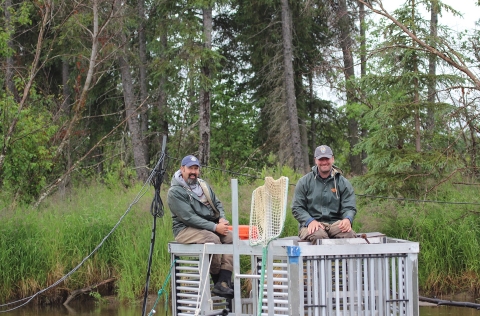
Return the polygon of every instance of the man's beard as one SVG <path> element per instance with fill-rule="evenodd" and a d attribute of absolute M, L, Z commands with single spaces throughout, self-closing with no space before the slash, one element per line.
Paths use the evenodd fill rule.
<path fill-rule="evenodd" d="M 190 174 L 186 181 L 187 184 L 190 185 L 196 185 L 198 182 L 197 176 L 194 176 L 196 177 L 192 179 L 191 177 L 190 179 Z"/>

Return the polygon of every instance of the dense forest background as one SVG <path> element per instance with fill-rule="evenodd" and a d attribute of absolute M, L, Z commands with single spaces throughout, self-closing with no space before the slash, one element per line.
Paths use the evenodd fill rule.
<path fill-rule="evenodd" d="M 229 177 L 241 177 L 245 201 L 263 176 L 289 176 L 293 183 L 312 166 L 314 147 L 325 143 L 333 148 L 337 162 L 356 189 L 359 212 L 353 228 L 363 231 L 380 230 L 390 236 L 421 242 L 419 283 L 423 291 L 436 294 L 462 290 L 480 293 L 479 163 L 479 92 L 480 30 L 457 31 L 442 22 L 444 12 L 459 18 L 462 7 L 450 7 L 438 0 L 407 0 L 395 12 L 388 12 L 378 0 L 289 1 L 285 0 L 151 0 L 147 1 L 95 0 L 47 0 L 31 1 L 1 0 L 0 15 L 0 110 L 0 259 L 1 301 L 27 296 L 50 284 L 69 271 L 107 234 L 122 214 L 130 193 L 146 182 L 162 153 L 163 136 L 167 136 L 167 175 L 171 176 L 185 154 L 198 155 L 205 175 L 228 206 Z M 116 277 L 116 291 L 120 298 L 134 299 L 142 294 L 146 259 L 150 234 L 148 213 L 137 214 L 86 270 L 58 291 L 67 292 Z M 168 273 L 168 264 L 154 275 L 155 284 L 161 284 Z M 164 243 L 172 239 L 167 217 L 162 225 Z M 156 260 L 170 262 L 165 249 L 159 246 Z M 290 222 L 286 234 L 295 234 L 296 223 Z M 321 97 L 326 90 L 336 97 L 328 101 Z"/>
<path fill-rule="evenodd" d="M 355 185 L 361 192 L 406 197 L 425 197 L 453 177 L 470 184 L 478 179 L 478 96 L 480 85 L 478 74 L 479 52 L 478 29 L 458 33 L 442 23 L 442 12 L 448 12 L 460 17 L 459 11 L 436 0 L 409 0 L 393 13 L 384 10 L 381 1 L 274 1 L 270 0 L 252 1 L 126 1 L 114 0 L 64 1 L 60 0 L 30 1 L 3 0 L 1 8 L 0 51 L 1 56 L 0 183 L 2 198 L 10 203 L 39 203 L 57 189 L 71 189 L 80 181 L 96 178 L 107 179 L 113 175 L 144 181 L 157 161 L 163 135 L 168 135 L 168 156 L 178 158 L 190 153 L 198 156 L 204 166 L 214 166 L 236 172 L 256 175 L 264 166 L 286 165 L 302 174 L 311 167 L 314 148 L 321 144 L 331 145 L 346 174 L 355 177 Z M 338 102 L 321 99 L 319 91 L 329 90 L 339 97 Z M 418 12 L 431 12 L 428 18 Z"/>

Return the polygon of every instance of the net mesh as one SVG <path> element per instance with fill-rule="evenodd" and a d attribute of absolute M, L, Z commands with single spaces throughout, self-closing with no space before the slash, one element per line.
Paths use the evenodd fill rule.
<path fill-rule="evenodd" d="M 249 230 L 249 240 L 251 245 L 262 245 L 266 246 L 271 240 L 277 238 L 282 232 L 284 225 L 286 211 L 288 192 L 288 178 L 283 176 L 276 180 L 271 177 L 266 177 L 264 185 L 259 187 L 253 191 L 252 196 Z"/>

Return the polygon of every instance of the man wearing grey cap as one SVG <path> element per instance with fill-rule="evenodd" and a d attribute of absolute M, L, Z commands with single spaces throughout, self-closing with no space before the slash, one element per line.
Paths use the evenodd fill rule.
<path fill-rule="evenodd" d="M 172 179 L 170 188 L 167 195 L 167 202 L 172 215 L 173 229 L 173 233 L 177 242 L 188 244 L 201 244 L 205 243 L 224 244 L 232 244 L 232 234 L 229 229 L 222 203 L 217 199 L 212 189 L 206 182 L 199 178 L 200 166 L 198 159 L 195 156 L 189 155 L 182 159 L 180 170 L 175 173 Z M 231 280 L 233 268 L 233 255 L 214 254 L 211 259 L 210 272 L 214 285 L 212 292 L 220 296 L 232 299 L 234 291 L 231 287 Z"/>
<path fill-rule="evenodd" d="M 294 216 L 300 224 L 299 235 L 301 239 L 308 240 L 313 244 L 317 244 L 317 239 L 338 238 L 355 238 L 356 235 L 352 228 L 353 219 L 356 214 L 356 201 L 354 191 L 352 185 L 342 174 L 342 170 L 334 165 L 334 157 L 332 149 L 328 146 L 322 145 L 315 149 L 315 165 L 310 172 L 301 178 L 296 185 L 295 191 L 292 203 L 292 212 Z"/>

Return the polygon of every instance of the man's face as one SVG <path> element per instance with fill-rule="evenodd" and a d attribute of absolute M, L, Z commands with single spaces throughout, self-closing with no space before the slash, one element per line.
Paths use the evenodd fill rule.
<path fill-rule="evenodd" d="M 332 166 L 334 162 L 334 158 L 333 156 L 330 158 L 325 158 L 315 159 L 316 164 L 320 173 L 320 174 L 324 176 L 329 174 L 331 170 Z"/>
<path fill-rule="evenodd" d="M 187 184 L 192 185 L 197 183 L 197 181 L 200 171 L 199 166 L 195 165 L 193 165 L 189 167 L 185 166 L 181 166 L 181 173 L 183 178 Z"/>

